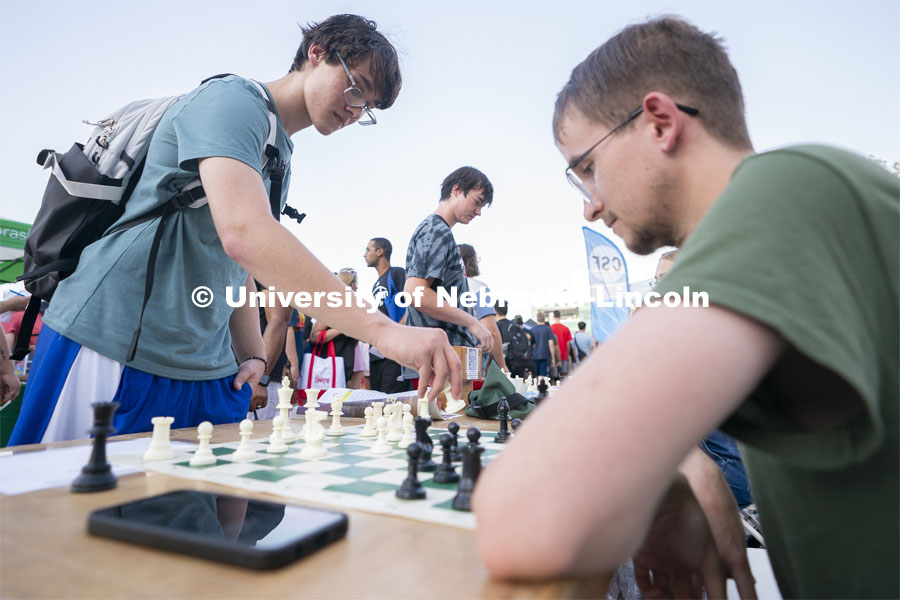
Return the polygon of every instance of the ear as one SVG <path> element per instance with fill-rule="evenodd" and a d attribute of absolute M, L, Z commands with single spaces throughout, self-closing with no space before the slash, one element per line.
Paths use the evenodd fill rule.
<path fill-rule="evenodd" d="M 315 66 L 324 61 L 326 57 L 326 53 L 324 49 L 318 44 L 315 43 L 310 46 L 308 53 L 308 58 L 311 64 Z"/>
<path fill-rule="evenodd" d="M 644 111 L 653 124 L 655 141 L 663 152 L 673 152 L 677 145 L 684 125 L 684 119 L 688 116 L 679 111 L 674 100 L 666 94 L 659 92 L 650 92 L 644 97 L 643 104 Z"/>
<path fill-rule="evenodd" d="M 462 191 L 459 186 L 458 184 L 455 184 L 452 189 L 450 194 L 451 198 L 455 195 L 462 195 Z"/>

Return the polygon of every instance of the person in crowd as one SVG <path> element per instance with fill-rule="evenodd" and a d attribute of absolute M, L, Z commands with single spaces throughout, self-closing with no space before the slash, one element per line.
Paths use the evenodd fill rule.
<path fill-rule="evenodd" d="M 552 314 L 554 319 L 550 326 L 556 338 L 556 359 L 558 363 L 560 376 L 561 378 L 567 376 L 569 372 L 569 367 L 570 355 L 575 353 L 572 349 L 572 341 L 573 337 L 569 328 L 561 323 L 561 312 L 555 309 Z"/>
<path fill-rule="evenodd" d="M 469 291 L 476 294 L 475 316 L 492 335 L 493 339 L 492 349 L 489 355 L 484 357 L 487 366 L 488 356 L 503 370 L 507 369 L 503 348 L 502 338 L 497 323 L 497 317 L 491 297 L 490 288 L 482 281 L 476 278 L 480 275 L 480 259 L 473 246 L 466 244 L 459 244 L 458 248 L 463 261 L 466 275 L 466 281 Z"/>
<path fill-rule="evenodd" d="M 556 360 L 556 338 L 550 326 L 546 324 L 546 315 L 544 311 L 538 311 L 536 317 L 537 325 L 531 328 L 530 333 L 534 341 L 534 352 L 533 357 L 536 375 L 546 377 L 550 375 L 550 368 L 559 366 Z"/>
<path fill-rule="evenodd" d="M 475 316 L 473 308 L 462 306 L 459 301 L 463 294 L 468 291 L 463 264 L 452 230 L 458 224 L 466 225 L 479 216 L 483 208 L 491 205 L 493 200 L 493 186 L 485 174 L 471 166 L 464 166 L 450 173 L 441 184 L 439 201 L 436 210 L 418 225 L 409 242 L 406 259 L 406 279 L 405 289 L 415 300 L 408 310 L 407 325 L 442 329 L 453 346 L 479 347 L 485 352 L 490 352 L 494 341 L 492 335 Z M 448 299 L 455 298 L 455 305 L 438 299 L 437 289 L 446 293 Z"/>
<path fill-rule="evenodd" d="M 379 236 L 368 241 L 364 255 L 366 265 L 376 270 L 378 277 L 372 288 L 372 295 L 378 303 L 378 310 L 396 323 L 405 324 L 406 318 L 406 309 L 397 303 L 397 295 L 405 289 L 406 273 L 402 267 L 391 265 L 392 245 L 388 239 Z M 384 356 L 374 345 L 369 349 L 370 379 L 371 389 L 389 394 L 408 391 L 408 382 L 404 379 L 401 365 Z"/>

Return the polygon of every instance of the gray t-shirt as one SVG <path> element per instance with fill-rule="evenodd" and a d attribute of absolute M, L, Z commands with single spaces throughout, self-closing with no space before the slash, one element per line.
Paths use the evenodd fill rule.
<path fill-rule="evenodd" d="M 180 211 L 167 218 L 156 264 L 154 286 L 143 318 L 141 338 L 135 358 L 128 366 L 156 375 L 183 380 L 209 380 L 231 375 L 238 370 L 232 351 L 229 319 L 233 310 L 225 301 L 225 286 L 242 287 L 248 275 L 243 268 L 225 254 L 213 223 L 208 205 Z M 234 158 L 261 172 L 265 141 L 269 133 L 268 109 L 261 95 L 251 81 L 234 76 L 209 81 L 175 103 L 162 118 L 151 143 L 143 173 L 119 223 L 130 221 L 164 204 L 198 175 L 198 159 L 216 156 Z M 84 249 L 77 270 L 59 285 L 44 321 L 60 334 L 115 360 L 123 363 L 140 315 L 149 249 L 159 220 L 155 219 L 104 237 Z M 191 302 L 191 292 L 198 286 L 209 286 L 215 297 L 210 307 L 199 308 Z M 278 116 L 276 145 L 287 162 L 294 148 Z M 289 185 L 289 170 L 285 178 L 282 197 L 283 206 Z M 268 174 L 263 177 L 268 189 Z"/>
<path fill-rule="evenodd" d="M 460 306 L 458 302 L 460 295 L 468 291 L 462 259 L 450 227 L 438 214 L 431 214 L 417 227 L 409 243 L 406 259 L 406 278 L 413 277 L 424 279 L 434 278 L 431 288 L 437 291 L 440 287 L 448 291 L 455 288 L 457 292 L 457 307 L 474 316 L 474 309 Z M 408 308 L 407 325 L 413 326 L 441 328 L 446 332 L 451 345 L 475 347 L 477 342 L 464 327 L 432 318 L 417 310 L 413 305 Z"/>

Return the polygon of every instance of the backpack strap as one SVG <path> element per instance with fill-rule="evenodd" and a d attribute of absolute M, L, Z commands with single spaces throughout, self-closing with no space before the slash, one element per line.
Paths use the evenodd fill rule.
<path fill-rule="evenodd" d="M 155 272 L 155 266 L 161 241 L 164 223 L 171 214 L 188 206 L 195 201 L 198 195 L 203 193 L 202 186 L 197 186 L 188 190 L 184 190 L 163 206 L 151 246 L 147 264 L 145 280 L 145 288 L 139 320 L 126 356 L 126 362 L 131 362 L 134 358 L 142 327 L 142 321 L 146 307 L 152 292 Z"/>
<path fill-rule="evenodd" d="M 126 362 L 131 362 L 134 358 L 142 327 L 142 320 L 152 291 L 155 271 L 155 265 L 161 241 L 164 221 L 173 213 L 188 207 L 199 207 L 206 196 L 199 178 L 183 188 L 181 192 L 163 206 L 140 218 L 117 227 L 116 230 L 129 227 L 159 217 L 147 263 L 144 295 L 139 320 L 126 356 Z M 263 169 L 268 165 L 270 176 L 269 203 L 272 214 L 276 220 L 280 220 L 282 187 L 286 169 L 286 163 L 280 156 L 280 152 L 275 144 L 277 129 L 275 107 L 262 85 L 254 80 L 250 80 L 265 101 L 269 119 L 269 131 L 263 155 Z M 230 74 L 221 74 L 203 80 L 202 84 L 213 79 L 225 77 Z"/>
<path fill-rule="evenodd" d="M 17 335 L 14 349 L 9 358 L 16 361 L 22 360 L 28 355 L 30 347 L 30 340 L 42 300 L 33 294 L 30 298 L 26 309 Z"/>

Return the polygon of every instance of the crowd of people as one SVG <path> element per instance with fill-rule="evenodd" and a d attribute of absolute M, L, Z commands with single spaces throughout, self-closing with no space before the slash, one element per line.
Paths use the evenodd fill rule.
<path fill-rule="evenodd" d="M 755 596 L 737 507 L 753 494 L 778 584 L 784 597 L 897 597 L 900 536 L 898 376 L 898 181 L 872 162 L 832 147 L 807 145 L 756 154 L 748 136 L 741 85 L 720 39 L 674 16 L 628 25 L 577 65 L 558 97 L 551 124 L 568 180 L 582 197 L 586 221 L 603 221 L 634 252 L 645 255 L 668 245 L 680 249 L 654 289 L 678 294 L 686 287 L 707 292 L 710 307 L 643 308 L 599 347 L 581 322 L 574 336 L 556 313 L 539 312 L 532 327 L 500 305 L 484 309 L 439 304 L 438 289 L 487 293 L 474 247 L 456 244 L 453 229 L 468 224 L 493 203 L 493 184 L 478 168 L 461 167 L 444 178 L 436 206 L 411 233 L 404 268 L 391 265 L 392 243 L 376 236 L 365 247 L 365 263 L 379 274 L 372 292 L 380 303 L 374 315 L 353 304 L 304 310 L 232 308 L 220 300 L 202 309 L 187 301 L 195 286 L 272 286 L 279 290 L 341 293 L 358 285 L 354 269 L 332 271 L 271 215 L 259 150 L 270 133 L 269 104 L 278 109 L 274 144 L 289 162 L 293 134 L 311 127 L 325 137 L 353 123 L 375 125 L 374 109 L 390 109 L 402 87 L 397 51 L 369 19 L 342 14 L 306 28 L 287 76 L 265 84 L 265 98 L 250 81 L 233 75 L 205 83 L 169 108 L 156 130 L 144 170 L 119 222 L 125 224 L 166 203 L 168 194 L 200 177 L 207 203 L 180 211 L 164 223 L 154 291 L 142 314 L 139 300 L 154 230 L 149 223 L 114 229 L 86 248 L 74 273 L 61 281 L 45 314 L 20 415 L 10 444 L 81 438 L 90 425 L 92 401 L 118 401 L 114 424 L 119 433 L 148 431 L 151 416 L 173 415 L 175 428 L 238 421 L 268 405 L 284 369 L 301 388 L 303 354 L 334 347 L 348 385 L 359 385 L 367 369 L 371 388 L 389 392 L 406 390 L 412 377 L 433 398 L 447 380 L 459 397 L 461 364 L 451 346 L 477 346 L 512 373 L 567 378 L 558 391 L 526 418 L 509 447 L 480 476 L 473 500 L 483 561 L 497 578 L 530 578 L 611 571 L 633 556 L 634 576 L 645 597 L 725 597 L 725 578 L 734 578 L 742 598 Z M 7 399 L 14 390 L 6 338 L 0 348 L 0 381 Z M 128 361 L 132 332 L 141 314 L 143 329 L 136 355 Z M 417 295 L 419 303 L 404 310 L 394 299 L 401 290 Z M 732 454 L 748 469 L 739 482 Z"/>

